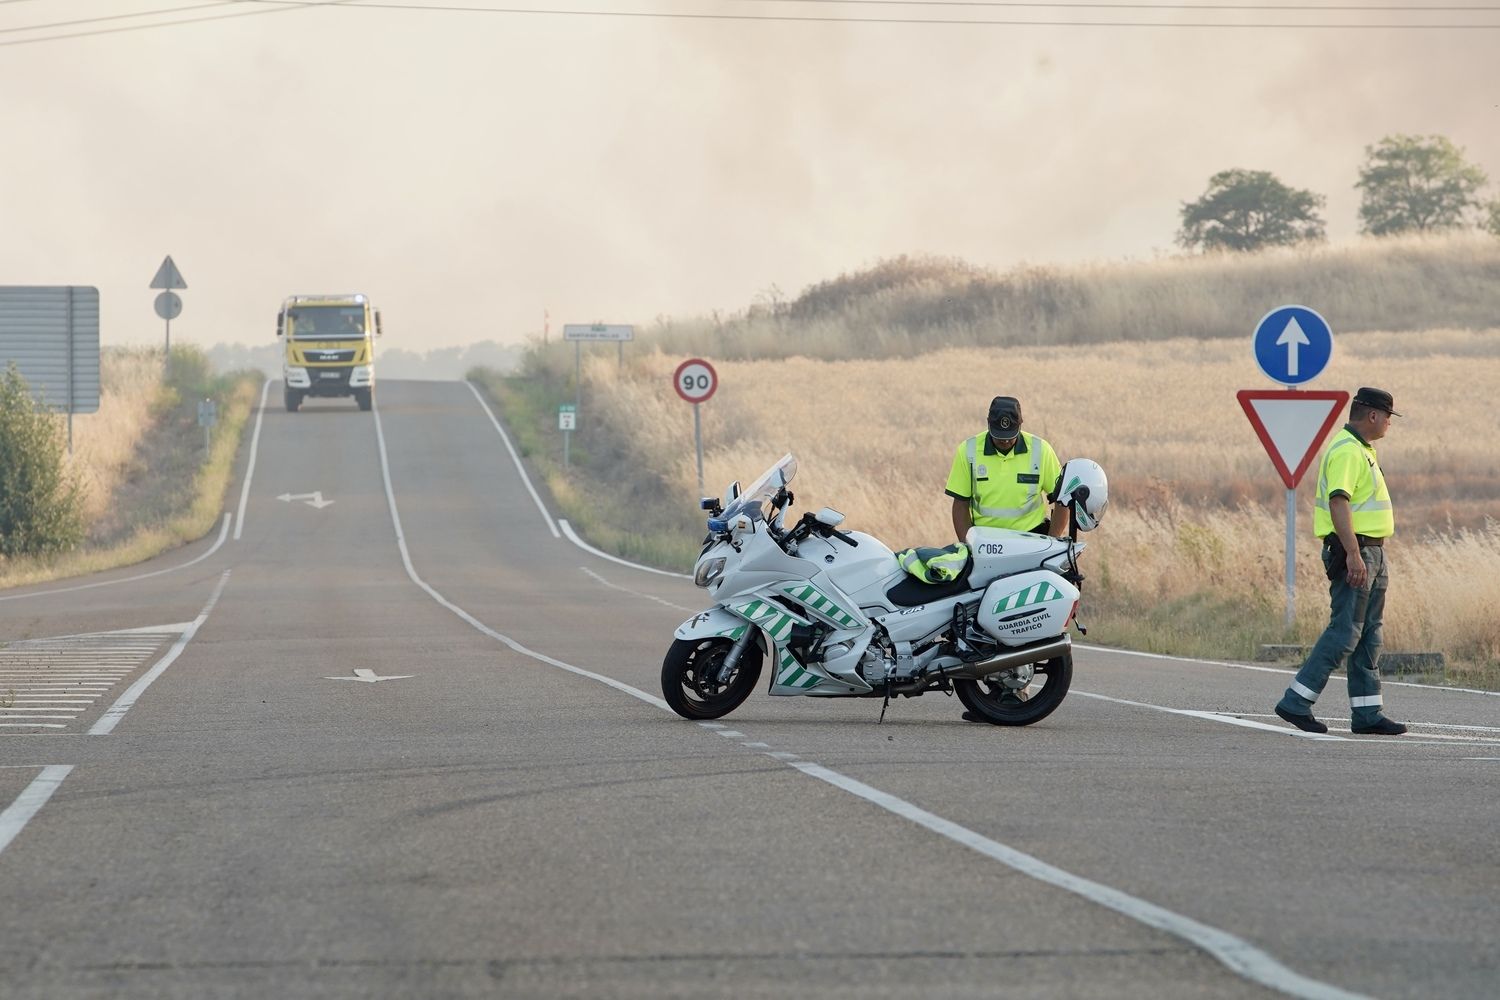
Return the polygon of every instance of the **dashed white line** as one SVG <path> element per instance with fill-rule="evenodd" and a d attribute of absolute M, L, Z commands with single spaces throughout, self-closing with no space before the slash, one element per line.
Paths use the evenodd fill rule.
<path fill-rule="evenodd" d="M 671 602 L 657 596 L 645 593 L 610 582 L 599 574 L 586 567 L 579 567 L 583 572 L 604 586 L 650 600 L 674 609 L 680 610 L 691 614 L 700 609 L 688 608 Z"/>

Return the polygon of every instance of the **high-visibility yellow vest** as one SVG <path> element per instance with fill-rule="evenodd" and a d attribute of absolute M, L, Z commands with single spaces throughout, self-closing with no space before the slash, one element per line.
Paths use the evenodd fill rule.
<path fill-rule="evenodd" d="M 961 443 L 956 450 L 946 490 L 950 496 L 969 501 L 972 522 L 977 526 L 1032 530 L 1049 516 L 1048 493 L 1054 488 L 1061 473 L 1061 465 L 1051 445 L 1041 438 L 1023 431 L 1009 454 L 987 449 L 988 435 L 983 432 Z"/>
<path fill-rule="evenodd" d="M 1371 537 L 1388 537 L 1394 533 L 1394 512 L 1385 480 L 1378 464 L 1375 448 L 1346 425 L 1334 438 L 1320 460 L 1319 477 L 1314 507 L 1313 528 L 1315 536 L 1322 538 L 1334 532 L 1329 503 L 1332 494 L 1341 493 L 1349 499 L 1352 525 L 1355 534 Z"/>

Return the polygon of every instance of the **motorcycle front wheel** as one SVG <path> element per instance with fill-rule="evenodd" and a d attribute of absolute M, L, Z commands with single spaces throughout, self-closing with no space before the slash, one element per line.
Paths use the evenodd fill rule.
<path fill-rule="evenodd" d="M 1062 656 L 1031 665 L 1032 675 L 1024 685 L 1019 684 L 1020 676 L 1013 670 L 980 680 L 954 680 L 954 689 L 960 701 L 972 712 L 994 725 L 1017 726 L 1033 724 L 1049 715 L 1061 704 L 1070 686 L 1072 667 L 1071 652 Z"/>
<path fill-rule="evenodd" d="M 664 699 L 677 714 L 689 720 L 717 719 L 737 708 L 752 692 L 761 673 L 763 654 L 758 645 L 751 643 L 744 651 L 737 665 L 727 678 L 719 681 L 718 672 L 733 644 L 727 636 L 687 640 L 675 639 L 664 658 L 661 680 Z"/>

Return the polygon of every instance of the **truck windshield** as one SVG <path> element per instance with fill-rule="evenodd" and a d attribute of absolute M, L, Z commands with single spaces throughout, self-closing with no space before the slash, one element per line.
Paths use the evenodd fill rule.
<path fill-rule="evenodd" d="M 289 310 L 289 321 L 292 338 L 306 340 L 358 339 L 365 337 L 364 306 L 298 306 Z"/>

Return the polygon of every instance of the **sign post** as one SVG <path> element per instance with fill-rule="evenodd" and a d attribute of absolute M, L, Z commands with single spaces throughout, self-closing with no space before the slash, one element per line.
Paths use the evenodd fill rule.
<path fill-rule="evenodd" d="M 170 357 L 170 322 L 182 312 L 182 300 L 171 289 L 187 289 L 185 281 L 169 254 L 164 259 L 149 287 L 153 289 L 163 289 L 154 302 L 155 312 L 166 322 L 165 351 L 166 356 Z"/>
<path fill-rule="evenodd" d="M 570 463 L 570 439 L 571 433 L 576 427 L 576 406 L 572 404 L 560 404 L 558 408 L 558 426 L 564 435 L 564 461 L 565 469 Z"/>
<path fill-rule="evenodd" d="M 1299 481 L 1334 425 L 1349 396 L 1346 392 L 1309 392 L 1290 388 L 1279 390 L 1241 390 L 1236 395 L 1286 488 L 1285 586 L 1285 628 L 1293 626 L 1295 603 L 1295 492 Z M 1302 305 L 1285 305 L 1271 311 L 1258 322 L 1252 337 L 1252 352 L 1261 371 L 1273 381 L 1289 387 L 1299 386 L 1320 374 L 1332 356 L 1332 329 L 1320 314 Z"/>
<path fill-rule="evenodd" d="M 705 402 L 715 393 L 717 386 L 717 373 L 711 364 L 705 360 L 694 358 L 682 362 L 675 371 L 673 377 L 674 388 L 682 399 L 693 404 L 695 440 L 699 497 L 704 495 L 701 421 L 699 407 L 701 403 Z"/>
<path fill-rule="evenodd" d="M 211 450 L 211 430 L 217 421 L 216 403 L 211 399 L 206 398 L 198 403 L 198 423 L 205 429 L 205 453 Z"/>
<path fill-rule="evenodd" d="M 575 369 L 574 374 L 575 396 L 574 406 L 575 410 L 581 405 L 581 343 L 587 341 L 618 342 L 620 352 L 620 364 L 623 368 L 623 342 L 633 340 L 633 325 L 593 323 L 595 324 L 564 324 L 563 340 L 575 342 Z"/>

